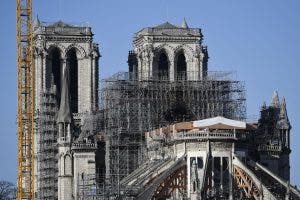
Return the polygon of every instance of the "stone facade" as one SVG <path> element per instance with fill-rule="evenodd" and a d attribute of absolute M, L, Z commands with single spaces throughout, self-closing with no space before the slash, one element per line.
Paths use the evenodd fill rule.
<path fill-rule="evenodd" d="M 133 50 L 129 52 L 128 61 L 129 73 L 118 73 L 103 82 L 102 99 L 104 118 L 104 126 L 103 131 L 106 137 L 105 144 L 105 171 L 106 185 L 111 188 L 117 188 L 120 181 L 128 175 L 144 162 L 145 144 L 142 135 L 146 132 L 172 123 L 207 118 L 217 116 L 222 116 L 233 119 L 243 119 L 245 112 L 245 103 L 243 83 L 234 79 L 226 77 L 225 73 L 214 74 L 207 71 L 208 54 L 207 49 L 202 42 L 203 37 L 200 28 L 189 28 L 185 22 L 182 26 L 177 26 L 167 22 L 160 25 L 142 29 L 135 34 L 133 41 Z M 118 190 L 111 189 L 110 195 L 118 195 Z"/>
<path fill-rule="evenodd" d="M 291 152 L 290 145 L 290 134 L 291 126 L 288 118 L 285 99 L 283 98 L 280 102 L 278 94 L 275 90 L 272 99 L 271 104 L 268 106 L 264 104 L 261 109 L 261 116 L 259 120 L 259 133 L 257 142 L 258 146 L 260 159 L 262 164 L 270 169 L 274 173 L 286 180 L 290 180 L 290 161 L 289 156 Z"/>
<path fill-rule="evenodd" d="M 149 132 L 145 133 L 146 141 L 147 141 L 148 159 L 153 161 L 158 159 L 160 160 L 164 160 L 168 158 L 179 159 L 185 156 L 186 168 L 186 194 L 189 199 L 199 199 L 199 191 L 204 188 L 205 180 L 205 176 L 208 176 L 208 165 L 210 165 L 212 176 L 219 178 L 212 180 L 215 191 L 222 191 L 222 195 L 227 199 L 233 199 L 233 193 L 232 178 L 229 174 L 233 172 L 232 165 L 232 159 L 234 152 L 234 143 L 238 138 L 241 139 L 244 131 L 238 131 L 233 128 L 228 128 L 227 130 L 220 128 L 203 128 L 199 130 L 195 126 L 196 122 L 183 122 Z M 177 196 L 176 198 L 180 199 L 183 197 Z"/>
<path fill-rule="evenodd" d="M 300 199 L 300 193 L 296 188 L 289 184 L 289 180 L 283 180 L 285 174 L 273 173 L 274 169 L 278 170 L 278 163 L 285 160 L 287 155 L 283 155 L 282 159 L 270 161 L 264 157 L 256 139 L 257 135 L 261 134 L 259 126 L 255 124 L 232 120 L 220 117 L 206 119 L 188 122 L 183 122 L 174 124 L 145 133 L 147 149 L 147 160 L 136 170 L 121 181 L 121 187 L 120 197 L 123 199 L 188 199 L 192 200 L 203 199 L 222 199 L 226 200 L 241 199 L 268 199 L 272 200 L 283 199 Z M 263 162 L 267 162 L 271 165 L 267 167 L 262 165 Z M 274 132 L 264 132 L 265 136 Z M 260 154 L 260 158 L 255 157 L 256 153 Z M 289 170 L 285 169 L 286 174 Z"/>
<path fill-rule="evenodd" d="M 202 79 L 207 74 L 207 65 L 208 57 L 207 48 L 201 44 L 203 37 L 200 29 L 194 28 L 189 28 L 186 24 L 180 27 L 166 22 L 166 23 L 153 27 L 145 28 L 135 34 L 134 41 L 133 40 L 134 49 L 132 53 L 136 58 L 129 58 L 129 71 L 135 75 L 140 80 L 150 80 L 159 78 L 173 81 L 177 79 L 198 80 Z M 169 67 L 166 68 L 161 68 L 160 63 L 163 58 Z M 184 67 L 182 61 L 186 63 Z M 135 60 L 137 62 L 131 62 Z"/>
<path fill-rule="evenodd" d="M 77 100 L 78 107 L 76 113 L 83 113 L 95 109 L 98 105 L 98 61 L 100 56 L 97 43 L 93 43 L 93 34 L 90 27 L 77 27 L 66 24 L 60 21 L 51 25 L 47 26 L 41 24 L 37 21 L 34 25 L 34 44 L 35 52 L 34 50 L 36 80 L 35 81 L 35 99 L 36 97 L 35 105 L 36 109 L 40 109 L 41 102 L 40 98 L 42 93 L 52 85 L 56 84 L 53 72 L 54 59 L 59 60 L 60 63 L 56 63 L 61 68 L 66 65 L 70 65 L 68 61 L 70 58 L 68 54 L 71 50 L 75 50 L 77 63 L 77 71 L 76 73 L 78 77 Z M 57 56 L 53 53 L 56 49 L 58 51 Z M 53 57 L 58 56 L 58 58 Z"/>
<path fill-rule="evenodd" d="M 208 56 L 207 48 L 202 44 L 203 37 L 200 29 L 188 27 L 186 20 L 180 27 L 167 22 L 160 25 L 143 29 L 135 34 L 133 48 L 128 57 L 129 75 L 126 80 L 115 78 L 108 79 L 106 88 L 103 89 L 105 96 L 103 102 L 107 107 L 98 108 L 98 61 L 100 56 L 97 44 L 93 43 L 93 34 L 90 27 L 69 25 L 60 21 L 51 25 L 43 25 L 38 20 L 34 23 L 35 99 L 37 118 L 35 137 L 35 186 L 38 199 L 49 199 L 70 200 L 107 198 L 141 199 L 170 197 L 169 188 L 175 184 L 178 190 L 172 194 L 175 199 L 197 199 L 201 197 L 228 199 L 243 198 L 247 196 L 239 197 L 238 193 L 246 184 L 235 181 L 237 170 L 243 171 L 249 185 L 253 184 L 253 196 L 274 199 L 276 195 L 281 197 L 289 195 L 289 184 L 280 179 L 289 180 L 290 124 L 287 115 L 285 100 L 280 101 L 276 92 L 269 107 L 263 106 L 258 124 L 247 124 L 241 121 L 230 120 L 223 117 L 244 119 L 244 90 L 239 81 L 217 78 L 209 75 L 207 70 Z M 204 127 L 198 127 L 193 125 L 211 117 L 216 117 L 218 123 Z M 270 191 L 268 184 L 275 179 L 285 187 L 283 194 L 281 190 Z M 261 174 L 261 169 L 266 177 L 260 182 L 256 176 Z M 103 145 L 96 156 L 97 142 Z M 262 162 L 266 168 L 250 162 Z M 233 126 L 229 123 L 243 124 L 243 127 Z M 178 123 L 173 125 L 169 124 L 181 121 L 197 121 Z M 102 179 L 98 182 L 97 175 L 101 175 Z M 51 158 L 51 162 L 42 162 Z M 100 166 L 95 163 L 106 163 Z M 146 132 L 145 140 L 142 136 Z"/>
<path fill-rule="evenodd" d="M 34 49 L 35 79 L 35 106 L 37 114 L 37 122 L 35 136 L 35 187 L 37 199 L 55 199 L 64 200 L 79 199 L 80 194 L 78 190 L 79 184 L 79 177 L 92 174 L 94 177 L 91 184 L 95 185 L 95 153 L 96 147 L 95 143 L 88 138 L 89 134 L 84 137 L 81 128 L 84 123 L 85 116 L 98 109 L 98 82 L 99 70 L 98 61 L 100 56 L 98 46 L 93 40 L 93 34 L 90 27 L 84 26 L 73 26 L 60 21 L 50 25 L 45 25 L 36 20 L 34 24 Z M 45 149 L 44 143 L 48 143 L 50 138 L 52 143 L 51 149 Z M 56 161 L 46 163 L 52 166 L 40 167 L 45 165 L 44 160 L 49 158 Z M 52 181 L 48 188 L 44 188 L 45 183 L 50 182 L 45 178 L 49 176 Z M 51 93 L 52 102 L 57 103 L 49 105 L 50 100 L 45 94 Z M 50 108 L 51 110 L 51 127 L 48 125 L 50 120 L 44 120 L 49 118 Z M 44 135 L 50 132 L 54 134 Z"/>
<path fill-rule="evenodd" d="M 74 175 L 73 179 L 74 183 L 73 185 L 74 189 L 74 193 L 75 199 L 91 199 L 95 197 L 96 193 L 92 194 L 91 189 L 96 186 L 96 174 L 95 157 L 96 145 L 92 143 L 86 144 L 88 143 L 76 143 L 72 145 L 73 159 L 73 163 Z"/>

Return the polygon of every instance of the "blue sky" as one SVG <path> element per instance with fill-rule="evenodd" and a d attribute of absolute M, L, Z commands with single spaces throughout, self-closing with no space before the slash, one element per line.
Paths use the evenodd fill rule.
<path fill-rule="evenodd" d="M 299 110 L 300 60 L 300 53 L 299 49 L 300 41 L 300 0 L 294 0 L 250 0 L 246 1 L 234 0 L 189 0 L 185 1 L 179 0 L 130 0 L 126 1 L 118 0 L 33 0 L 34 16 L 39 15 L 40 21 L 53 22 L 60 20 L 78 24 L 88 22 L 92 27 L 95 35 L 94 40 L 100 44 L 102 56 L 100 60 L 100 77 L 102 78 L 121 70 L 127 70 L 127 58 L 128 52 L 132 47 L 131 43 L 133 34 L 144 27 L 157 25 L 166 21 L 176 24 L 181 24 L 184 16 L 190 27 L 200 27 L 204 35 L 204 42 L 208 47 L 210 59 L 209 64 L 209 70 L 237 71 L 237 79 L 245 81 L 247 90 L 247 112 L 249 116 L 258 116 L 260 107 L 265 100 L 268 104 L 274 90 L 278 90 L 279 95 L 286 98 L 289 117 L 293 128 L 291 134 L 292 151 L 291 158 L 291 182 L 300 186 L 300 158 L 300 114 Z M 15 26 L 15 0 L 2 0 L 0 4 L 0 77 L 1 102 L 0 129 L 1 138 L 0 143 L 0 178 L 15 182 L 17 173 L 16 112 L 16 59 Z"/>

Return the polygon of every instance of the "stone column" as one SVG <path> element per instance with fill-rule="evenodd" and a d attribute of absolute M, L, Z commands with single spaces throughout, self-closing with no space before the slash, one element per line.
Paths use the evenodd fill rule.
<path fill-rule="evenodd" d="M 138 53 L 138 80 L 143 80 L 142 73 L 143 75 L 143 69 L 142 68 L 143 62 L 143 58 L 141 53 Z"/>
<path fill-rule="evenodd" d="M 288 149 L 289 147 L 290 149 L 289 138 L 289 131 L 287 130 L 284 131 L 285 135 L 285 141 L 286 139 L 285 144 Z"/>
<path fill-rule="evenodd" d="M 87 89 L 83 86 L 85 86 L 84 82 L 87 81 L 86 76 L 83 74 L 87 73 L 87 70 L 84 69 L 84 67 L 87 68 L 87 66 L 84 66 L 83 61 L 81 58 L 77 58 L 77 63 L 78 77 L 77 75 L 78 81 L 78 99 L 78 113 L 81 113 L 83 111 L 83 107 L 82 102 L 84 102 L 84 98 L 83 96 L 86 91 L 83 90 Z"/>
<path fill-rule="evenodd" d="M 93 54 L 92 54 L 88 57 L 90 57 L 91 73 L 90 76 L 90 80 L 91 90 L 90 99 L 91 109 L 94 110 L 95 108 L 94 102 L 95 94 L 95 86 L 94 88 L 95 84 L 94 86 L 95 79 L 94 81 L 95 67 L 95 58 Z"/>
<path fill-rule="evenodd" d="M 147 49 L 143 51 L 142 55 L 143 59 L 142 66 L 142 74 L 143 80 L 148 80 L 149 78 L 149 69 L 150 65 L 149 67 L 150 61 L 149 63 L 149 58 L 148 54 Z"/>
<path fill-rule="evenodd" d="M 146 50 L 143 50 L 142 55 L 142 74 L 143 80 L 147 80 L 148 78 L 148 63 L 147 54 Z"/>
<path fill-rule="evenodd" d="M 95 72 L 93 76 L 94 78 L 94 99 L 95 109 L 96 109 L 100 106 L 98 105 L 99 101 L 99 92 L 98 94 L 99 90 L 98 92 L 99 88 L 99 80 L 98 82 L 99 76 L 99 60 L 100 56 L 98 54 L 95 58 Z"/>
<path fill-rule="evenodd" d="M 144 49 L 143 54 L 142 52 L 144 62 L 143 66 L 144 70 L 143 71 L 143 75 L 145 79 L 146 80 L 147 80 L 151 79 L 152 75 L 152 71 L 153 55 L 153 48 L 151 44 L 147 44 Z"/>
<path fill-rule="evenodd" d="M 193 64 L 191 60 L 192 59 L 186 58 L 187 70 L 187 77 L 186 75 L 187 80 L 194 80 L 194 72 L 195 74 L 194 68 L 194 64 L 193 66 L 194 62 Z"/>
<path fill-rule="evenodd" d="M 98 84 L 96 80 L 97 80 L 98 74 L 97 75 L 98 70 L 96 69 L 97 67 L 97 63 L 98 57 L 94 54 L 96 53 L 92 53 L 91 58 L 91 90 L 92 88 L 91 95 L 91 106 L 92 110 L 95 110 L 97 106 L 97 90 Z"/>
<path fill-rule="evenodd" d="M 61 86 L 62 88 L 63 81 L 64 73 L 67 72 L 68 70 L 69 73 L 69 69 L 66 70 L 67 65 L 66 58 L 62 58 L 61 61 L 61 77 L 60 75 L 61 78 L 60 83 L 61 81 Z"/>
<path fill-rule="evenodd" d="M 71 142 L 71 125 L 69 124 L 68 123 L 66 127 L 67 129 L 66 140 Z"/>
<path fill-rule="evenodd" d="M 194 80 L 200 80 L 201 78 L 201 72 L 202 74 L 201 70 L 202 72 L 200 65 L 200 61 L 199 63 L 200 58 L 198 54 L 197 53 L 194 57 L 193 67 L 194 69 L 193 68 L 194 73 L 193 71 Z"/>
<path fill-rule="evenodd" d="M 203 54 L 199 54 L 198 59 L 197 63 L 198 62 L 199 76 L 200 81 L 202 78 L 203 80 L 203 72 L 204 74 L 203 69 Z"/>
<path fill-rule="evenodd" d="M 48 78 L 47 76 L 47 72 L 51 71 L 52 67 L 52 65 L 51 67 L 49 60 L 50 62 L 49 56 L 47 52 L 46 51 L 42 60 L 42 69 L 41 67 L 42 73 L 42 91 L 45 91 L 46 90 L 46 86 L 48 81 L 47 78 Z"/>
<path fill-rule="evenodd" d="M 169 60 L 169 79 L 172 83 L 175 79 L 175 64 L 174 57 L 174 53 L 173 53 L 169 55 L 168 54 Z"/>
<path fill-rule="evenodd" d="M 92 84 L 91 86 L 92 81 L 91 79 L 92 69 L 91 62 L 89 57 L 85 57 L 83 58 L 79 58 L 78 61 L 78 113 L 83 113 L 91 109 L 91 102 Z"/>
<path fill-rule="evenodd" d="M 154 55 L 153 51 L 151 51 L 149 57 L 149 77 L 153 78 L 153 65 Z"/>
<path fill-rule="evenodd" d="M 200 45 L 196 45 L 194 51 L 193 55 L 194 63 L 195 79 L 198 80 L 202 79 L 202 63 L 201 61 L 203 60 L 202 55 L 200 49 L 201 48 Z"/>

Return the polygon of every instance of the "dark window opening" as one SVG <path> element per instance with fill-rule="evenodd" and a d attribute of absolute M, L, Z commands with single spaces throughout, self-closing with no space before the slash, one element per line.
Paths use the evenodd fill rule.
<path fill-rule="evenodd" d="M 158 68 L 157 75 L 159 79 L 163 79 L 167 80 L 169 76 L 169 66 L 168 59 L 165 53 L 163 52 L 159 55 Z"/>
<path fill-rule="evenodd" d="M 195 157 L 190 157 L 190 167 L 193 167 L 194 162 L 195 164 L 196 158 Z"/>
<path fill-rule="evenodd" d="M 229 162 L 227 157 L 223 157 L 222 160 L 223 161 L 222 164 L 222 170 L 224 171 L 228 169 L 228 162 Z"/>
<path fill-rule="evenodd" d="M 176 70 L 176 78 L 179 80 L 186 80 L 187 78 L 187 67 L 186 60 L 185 56 L 183 52 L 180 52 L 177 57 Z"/>
<path fill-rule="evenodd" d="M 214 169 L 218 171 L 216 172 L 220 172 L 221 170 L 221 164 L 220 157 L 214 157 Z"/>
<path fill-rule="evenodd" d="M 221 163 L 220 159 L 222 158 L 219 157 L 214 157 L 213 160 L 213 165 L 214 171 L 213 169 L 214 174 L 213 179 L 215 186 L 217 189 L 220 185 L 221 179 Z"/>
<path fill-rule="evenodd" d="M 46 83 L 46 87 L 49 88 L 50 88 L 52 84 L 56 85 L 56 99 L 59 106 L 60 101 L 61 89 L 61 56 L 60 52 L 58 48 L 55 48 L 50 51 L 49 56 L 47 60 L 48 63 L 47 64 L 48 69 L 45 70 L 47 71 L 46 78 L 47 78 Z"/>
<path fill-rule="evenodd" d="M 70 88 L 70 103 L 71 111 L 75 113 L 79 112 L 78 111 L 78 62 L 77 58 L 76 51 L 75 49 L 71 49 L 67 54 L 67 62 L 69 69 L 69 75 L 70 84 L 69 82 Z"/>
<path fill-rule="evenodd" d="M 201 157 L 197 157 L 197 165 L 198 169 L 202 169 L 203 167 L 203 158 Z"/>

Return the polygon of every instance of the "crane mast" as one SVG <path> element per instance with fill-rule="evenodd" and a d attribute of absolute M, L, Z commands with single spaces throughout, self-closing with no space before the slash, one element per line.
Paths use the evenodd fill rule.
<path fill-rule="evenodd" d="M 16 17 L 17 49 L 17 91 L 18 105 L 17 122 L 18 152 L 18 183 L 17 200 L 34 200 L 34 126 L 34 74 L 33 51 L 32 15 L 32 0 L 16 0 Z"/>

